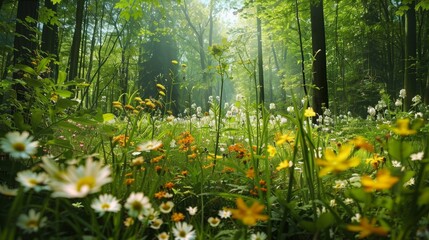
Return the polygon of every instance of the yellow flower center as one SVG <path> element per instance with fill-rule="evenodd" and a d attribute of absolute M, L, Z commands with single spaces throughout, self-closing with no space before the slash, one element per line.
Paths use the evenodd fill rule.
<path fill-rule="evenodd" d="M 111 206 L 107 203 L 103 203 L 101 206 L 102 209 L 105 210 L 109 209 L 110 207 Z"/>
<path fill-rule="evenodd" d="M 85 186 L 89 188 L 90 189 L 92 189 L 95 185 L 95 181 L 94 177 L 90 176 L 88 176 L 81 178 L 77 183 L 77 190 L 80 191 L 81 191 L 82 187 L 86 187 Z"/>
<path fill-rule="evenodd" d="M 182 231 L 179 232 L 179 236 L 183 238 L 185 238 L 187 234 L 186 232 L 182 230 Z"/>
<path fill-rule="evenodd" d="M 26 148 L 25 144 L 24 144 L 20 142 L 16 143 L 12 145 L 13 149 L 19 152 L 24 152 Z"/>
<path fill-rule="evenodd" d="M 133 209 L 139 212 L 143 209 L 143 205 L 139 202 L 138 201 L 134 201 L 131 205 Z"/>
<path fill-rule="evenodd" d="M 38 226 L 38 221 L 36 220 L 29 220 L 26 225 L 27 225 L 28 228 L 33 229 L 37 228 Z"/>

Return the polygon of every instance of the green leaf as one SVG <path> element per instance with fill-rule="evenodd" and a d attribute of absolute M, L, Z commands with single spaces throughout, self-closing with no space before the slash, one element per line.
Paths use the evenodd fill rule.
<path fill-rule="evenodd" d="M 48 145 L 51 145 L 60 147 L 70 149 L 74 148 L 73 147 L 70 142 L 69 140 L 57 139 L 52 139 L 47 142 Z"/>
<path fill-rule="evenodd" d="M 43 72 L 44 72 L 44 71 L 47 67 L 50 62 L 50 58 L 43 58 L 39 63 L 36 69 L 36 71 L 38 75 Z"/>
<path fill-rule="evenodd" d="M 66 90 L 59 89 L 55 90 L 55 93 L 62 97 L 63 98 L 67 98 L 71 97 L 73 93 L 72 92 L 67 90 Z"/>
<path fill-rule="evenodd" d="M 358 201 L 359 202 L 368 202 L 370 200 L 370 196 L 362 189 L 358 188 L 354 189 L 351 189 L 347 192 L 350 197 Z"/>
<path fill-rule="evenodd" d="M 326 213 L 322 213 L 319 218 L 318 218 L 316 222 L 316 226 L 318 230 L 322 230 L 327 228 L 334 224 L 335 220 L 334 216 L 329 212 L 324 212 Z"/>
<path fill-rule="evenodd" d="M 13 116 L 14 118 L 14 122 L 16 127 L 20 130 L 29 130 L 30 128 L 30 126 L 29 125 L 25 123 L 24 118 L 24 116 L 19 112 L 15 112 Z"/>
<path fill-rule="evenodd" d="M 62 2 L 60 1 L 62 0 L 51 0 L 51 1 L 54 5 Z"/>
<path fill-rule="evenodd" d="M 410 156 L 409 155 L 413 153 L 413 148 L 411 144 L 411 143 L 404 141 L 400 141 L 396 139 L 392 138 L 390 138 L 388 144 L 388 151 L 392 158 L 396 160 L 403 160 Z"/>
<path fill-rule="evenodd" d="M 57 81 L 58 84 L 60 85 L 64 83 L 66 79 L 67 74 L 65 74 L 67 73 L 63 71 L 59 71 Z"/>
<path fill-rule="evenodd" d="M 317 226 L 315 222 L 306 221 L 302 220 L 304 221 L 300 221 L 299 224 L 301 227 L 310 232 L 316 232 L 317 230 Z"/>
<path fill-rule="evenodd" d="M 32 75 L 35 76 L 37 75 L 36 71 L 32 68 L 26 65 L 21 64 L 17 64 L 14 66 L 15 70 L 18 70 L 23 71 Z"/>
<path fill-rule="evenodd" d="M 429 204 L 429 188 L 424 188 L 423 191 L 418 198 L 417 202 L 418 206 L 420 206 L 424 205 Z"/>
<path fill-rule="evenodd" d="M 73 100 L 67 99 L 59 99 L 56 104 L 56 107 L 61 109 L 65 109 L 76 105 L 78 104 L 78 102 Z"/>
<path fill-rule="evenodd" d="M 57 127 L 61 129 L 64 129 L 76 131 L 80 131 L 81 129 L 77 126 L 76 125 L 76 124 L 66 121 L 62 121 L 58 123 L 57 122 L 56 127 Z"/>
<path fill-rule="evenodd" d="M 33 129 L 39 128 L 41 123 L 43 115 L 43 111 L 40 109 L 32 109 L 31 112 L 31 124 Z"/>

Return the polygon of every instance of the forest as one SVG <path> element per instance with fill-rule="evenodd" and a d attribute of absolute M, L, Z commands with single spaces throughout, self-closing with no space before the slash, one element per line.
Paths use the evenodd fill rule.
<path fill-rule="evenodd" d="M 146 239 L 173 240 L 356 239 L 429 239 L 429 0 L 76 0 L 0 0 L 0 226 L 0 239 Z"/>

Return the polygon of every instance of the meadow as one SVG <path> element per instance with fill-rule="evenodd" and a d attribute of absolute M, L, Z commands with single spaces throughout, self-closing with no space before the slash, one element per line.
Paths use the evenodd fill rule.
<path fill-rule="evenodd" d="M 235 101 L 223 104 L 220 97 L 209 97 L 210 110 L 206 111 L 192 103 L 181 116 L 173 116 L 165 110 L 163 100 L 165 86 L 157 85 L 160 96 L 156 99 L 143 99 L 135 94 L 127 95 L 127 105 L 115 100 L 112 104 L 114 112 L 64 116 L 61 120 L 53 123 L 36 136 L 26 131 L 12 131 L 1 137 L 3 183 L 0 188 L 1 239 L 285 239 L 353 239 L 357 238 L 380 239 L 429 239 L 429 185 L 428 181 L 429 145 L 428 109 L 416 97 L 411 111 L 402 112 L 403 90 L 398 96 L 396 101 L 385 98 L 369 109 L 367 119 L 354 116 L 350 113 L 335 116 L 327 108 L 322 116 L 317 116 L 305 99 L 291 99 L 291 105 L 280 110 L 273 102 L 266 109 L 251 104 L 241 95 L 236 96 Z"/>

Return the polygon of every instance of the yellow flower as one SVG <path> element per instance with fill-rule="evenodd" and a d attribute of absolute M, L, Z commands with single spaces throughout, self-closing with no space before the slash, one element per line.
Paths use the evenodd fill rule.
<path fill-rule="evenodd" d="M 351 140 L 350 139 L 350 143 L 354 145 L 356 149 L 364 149 L 369 152 L 374 152 L 374 146 L 371 144 L 364 138 L 360 136 L 358 136 Z"/>
<path fill-rule="evenodd" d="M 185 218 L 184 214 L 183 214 L 179 212 L 174 212 L 171 217 L 171 220 L 175 222 L 179 222 L 185 219 Z"/>
<path fill-rule="evenodd" d="M 253 179 L 255 175 L 255 171 L 254 171 L 253 167 L 250 167 L 247 172 L 246 174 L 246 178 L 247 177 L 251 179 Z"/>
<path fill-rule="evenodd" d="M 360 163 L 360 159 L 356 157 L 350 157 L 353 149 L 352 145 L 346 144 L 339 148 L 339 153 L 336 155 L 332 149 L 325 149 L 324 154 L 325 159 L 316 159 L 316 163 L 323 168 L 319 171 L 319 176 L 324 176 L 331 172 L 335 172 L 336 173 L 344 171 L 352 167 L 357 167 Z"/>
<path fill-rule="evenodd" d="M 232 214 L 232 218 L 240 220 L 247 226 L 251 226 L 255 225 L 258 220 L 265 221 L 267 221 L 269 217 L 266 215 L 261 214 L 265 207 L 265 206 L 255 201 L 249 208 L 242 198 L 238 198 L 236 199 L 237 209 L 229 209 Z"/>
<path fill-rule="evenodd" d="M 372 158 L 370 158 L 366 159 L 366 163 L 371 165 L 374 169 L 378 169 L 379 165 L 385 161 L 385 158 L 384 157 L 377 154 L 374 154 Z"/>
<path fill-rule="evenodd" d="M 404 119 L 398 119 L 396 122 L 396 126 L 393 130 L 393 132 L 397 134 L 402 136 L 406 136 L 416 134 L 417 131 L 409 128 L 410 126 L 410 119 L 406 118 Z"/>
<path fill-rule="evenodd" d="M 167 89 L 161 84 L 156 84 L 157 89 L 160 91 L 164 91 Z"/>
<path fill-rule="evenodd" d="M 313 108 L 310 107 L 306 109 L 304 113 L 304 116 L 307 117 L 312 117 L 316 116 L 316 114 L 313 109 Z"/>
<path fill-rule="evenodd" d="M 384 169 L 383 169 L 379 171 L 378 172 L 374 181 L 371 177 L 367 176 L 363 176 L 361 179 L 362 186 L 364 187 L 364 191 L 369 192 L 373 191 L 374 190 L 379 190 L 390 189 L 393 185 L 399 181 L 398 177 L 391 176 L 389 171 Z"/>
<path fill-rule="evenodd" d="M 275 156 L 276 152 L 276 148 L 271 145 L 268 145 L 267 152 L 268 152 L 270 157 L 271 157 Z"/>
<path fill-rule="evenodd" d="M 172 60 L 171 62 L 172 64 L 177 65 L 178 63 L 178 61 L 176 60 Z"/>
<path fill-rule="evenodd" d="M 371 222 L 365 217 L 360 220 L 360 225 L 347 225 L 347 229 L 350 231 L 355 232 L 359 232 L 359 238 L 361 239 L 371 235 L 374 234 L 382 236 L 386 236 L 389 230 L 383 227 L 375 227 L 376 219 L 372 219 Z"/>
<path fill-rule="evenodd" d="M 293 164 L 291 161 L 285 160 L 279 164 L 276 169 L 278 171 L 279 171 L 286 168 L 291 167 Z"/>
<path fill-rule="evenodd" d="M 293 137 L 288 134 L 283 134 L 285 135 L 281 135 L 277 137 L 276 146 L 277 144 L 277 146 L 282 144 L 286 142 L 287 143 L 292 143 L 294 141 L 294 137 Z"/>

